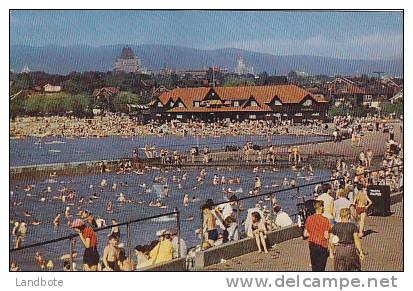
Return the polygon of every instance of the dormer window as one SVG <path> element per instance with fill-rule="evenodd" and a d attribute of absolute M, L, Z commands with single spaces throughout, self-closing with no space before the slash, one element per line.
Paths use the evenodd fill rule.
<path fill-rule="evenodd" d="M 183 108 L 184 106 L 185 105 L 181 102 L 179 102 L 178 105 L 178 107 Z"/>
<path fill-rule="evenodd" d="M 255 107 L 258 106 L 257 102 L 254 100 L 252 100 L 250 104 L 252 104 L 250 105 Z"/>
<path fill-rule="evenodd" d="M 161 102 L 157 102 L 157 107 L 163 107 L 163 104 Z"/>
<path fill-rule="evenodd" d="M 312 100 L 311 99 L 307 99 L 303 104 L 303 106 L 311 106 L 312 104 Z"/>
<path fill-rule="evenodd" d="M 194 103 L 194 107 L 200 107 L 200 102 L 199 101 L 195 101 Z"/>
<path fill-rule="evenodd" d="M 274 105 L 276 106 L 280 106 L 283 104 L 278 100 L 274 100 Z"/>
<path fill-rule="evenodd" d="M 174 102 L 172 101 L 170 101 L 170 107 L 173 107 L 174 106 Z"/>
<path fill-rule="evenodd" d="M 234 101 L 233 105 L 234 104 L 233 106 L 235 107 L 239 107 L 239 101 Z"/>

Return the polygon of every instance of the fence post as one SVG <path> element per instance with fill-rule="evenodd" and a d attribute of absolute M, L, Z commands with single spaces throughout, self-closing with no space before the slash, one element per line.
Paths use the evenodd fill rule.
<path fill-rule="evenodd" d="M 200 232 L 202 241 L 201 248 L 201 250 L 205 241 L 204 230 L 204 210 L 202 206 L 201 207 L 201 225 Z"/>
<path fill-rule="evenodd" d="M 240 225 L 241 227 L 240 218 L 240 209 L 239 200 L 237 200 L 237 205 L 236 203 L 237 207 L 237 232 L 238 240 L 242 239 L 241 238 L 240 233 Z"/>
<path fill-rule="evenodd" d="M 74 271 L 73 266 L 73 262 L 74 246 L 76 241 L 75 238 L 71 238 L 69 241 L 70 247 L 70 271 Z"/>
<path fill-rule="evenodd" d="M 177 229 L 178 245 L 178 258 L 182 257 L 181 256 L 181 241 L 180 243 L 181 238 L 180 221 L 180 211 L 177 210 L 177 215 L 176 213 L 177 221 Z"/>
<path fill-rule="evenodd" d="M 128 256 L 130 260 L 132 259 L 131 254 L 132 256 L 131 251 L 131 239 L 130 228 L 130 224 L 128 223 L 126 224 L 127 230 L 127 238 L 128 252 Z"/>
<path fill-rule="evenodd" d="M 269 221 L 272 222 L 275 224 L 275 218 L 274 210 L 273 198 L 273 196 L 274 198 L 273 193 L 272 193 L 269 195 L 270 199 L 270 206 L 271 210 L 270 208 L 271 220 Z M 270 228 L 272 229 L 272 223 L 271 224 Z M 274 220 L 274 221 L 271 221 L 273 218 Z"/>

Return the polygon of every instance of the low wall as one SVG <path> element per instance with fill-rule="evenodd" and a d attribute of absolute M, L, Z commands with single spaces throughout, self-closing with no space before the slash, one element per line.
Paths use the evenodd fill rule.
<path fill-rule="evenodd" d="M 390 197 L 390 204 L 392 205 L 403 201 L 403 193 L 404 193 L 402 190 L 401 192 L 393 193 Z"/>
<path fill-rule="evenodd" d="M 48 176 L 55 171 L 59 175 L 70 175 L 90 173 L 97 172 L 99 171 L 99 164 L 102 160 L 98 161 L 85 161 L 81 162 L 61 163 L 48 164 L 34 165 L 24 166 L 10 167 L 10 175 L 14 178 L 21 178 L 33 176 L 39 177 L 40 176 Z M 125 160 L 107 160 L 103 161 L 108 169 L 111 169 L 122 161 L 127 161 Z"/>
<path fill-rule="evenodd" d="M 140 271 L 155 271 L 159 272 L 176 271 L 186 271 L 186 258 L 178 258 L 171 261 L 166 262 L 157 264 L 152 266 L 145 267 L 139 270 Z"/>
<path fill-rule="evenodd" d="M 198 252 L 195 255 L 195 269 L 198 270 L 204 267 L 215 264 L 220 263 L 222 259 L 226 259 L 225 260 L 244 255 L 245 254 L 256 251 L 257 249 L 255 238 L 246 238 L 241 240 L 224 244 L 204 251 Z M 275 244 L 295 238 L 302 236 L 302 229 L 296 225 L 292 225 L 294 226 L 287 227 L 274 231 L 267 233 L 267 242 L 270 246 Z"/>

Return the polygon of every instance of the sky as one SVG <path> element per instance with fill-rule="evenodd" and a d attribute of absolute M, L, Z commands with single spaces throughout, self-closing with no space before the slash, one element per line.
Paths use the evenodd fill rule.
<path fill-rule="evenodd" d="M 181 46 L 202 49 L 236 48 L 277 55 L 312 55 L 352 59 L 390 59 L 401 58 L 403 54 L 403 13 L 398 11 L 376 12 L 338 12 L 324 11 L 320 12 L 288 11 L 154 11 L 108 10 L 24 10 L 11 10 L 10 15 L 10 45 L 22 45 L 39 46 L 54 45 L 67 46 L 79 44 L 97 46 L 116 44 L 161 44 Z"/>

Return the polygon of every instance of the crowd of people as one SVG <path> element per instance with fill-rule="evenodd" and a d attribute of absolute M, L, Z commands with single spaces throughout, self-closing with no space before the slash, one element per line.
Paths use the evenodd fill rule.
<path fill-rule="evenodd" d="M 177 120 L 167 121 L 163 123 L 152 121 L 144 125 L 138 123 L 128 116 L 110 115 L 105 116 L 99 116 L 89 119 L 84 119 L 73 117 L 58 116 L 42 117 L 17 117 L 11 121 L 10 128 L 11 137 L 22 138 L 31 136 L 36 137 L 44 137 L 48 136 L 59 137 L 87 137 L 91 138 L 96 137 L 119 136 L 163 136 L 167 135 L 184 136 L 217 137 L 222 136 L 257 135 L 270 136 L 280 134 L 309 135 L 317 135 L 321 134 L 325 135 L 332 134 L 326 125 L 320 122 L 311 122 L 306 125 L 300 124 L 294 124 L 289 120 L 276 122 L 260 120 L 232 121 L 226 120 L 214 122 L 192 121 L 183 123 Z"/>

